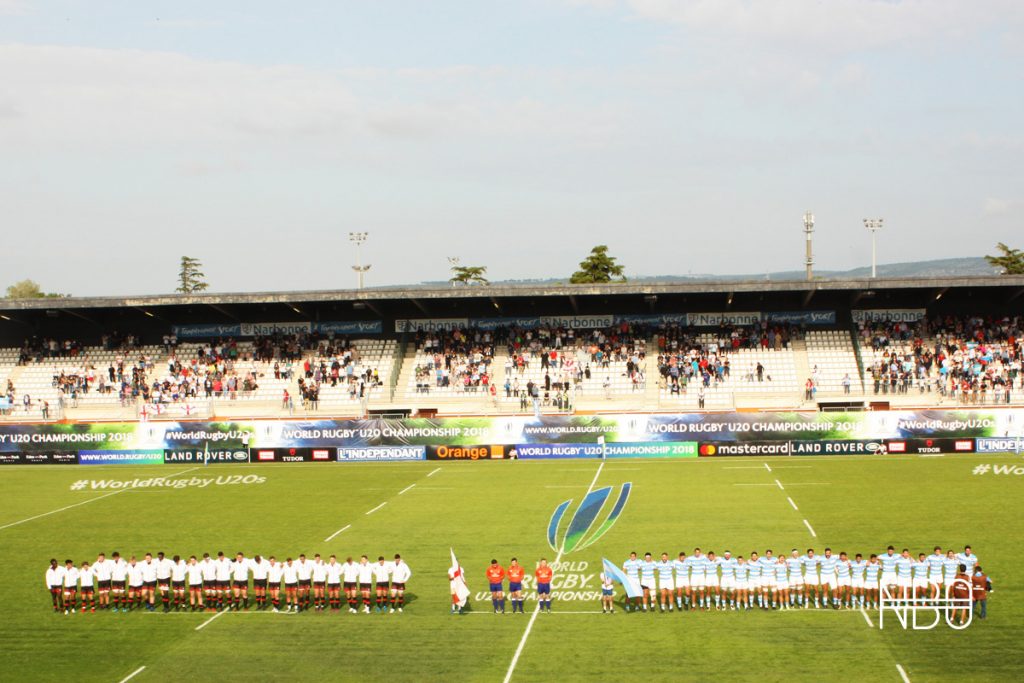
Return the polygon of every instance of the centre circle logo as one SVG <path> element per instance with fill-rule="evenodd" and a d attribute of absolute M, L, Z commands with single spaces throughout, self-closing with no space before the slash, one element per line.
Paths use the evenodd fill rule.
<path fill-rule="evenodd" d="M 601 488 L 588 493 L 582 501 L 572 518 L 559 535 L 559 528 L 562 520 L 574 499 L 566 500 L 557 506 L 548 524 L 547 537 L 549 545 L 556 553 L 565 554 L 584 549 L 597 541 L 610 529 L 621 514 L 628 500 L 632 486 L 631 482 L 625 482 L 622 486 L 617 498 L 605 520 L 593 531 L 594 526 L 602 509 L 612 493 L 614 487 L 610 486 Z"/>

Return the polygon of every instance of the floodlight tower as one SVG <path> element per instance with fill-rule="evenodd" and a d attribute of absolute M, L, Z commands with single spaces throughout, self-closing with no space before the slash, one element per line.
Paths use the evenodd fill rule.
<path fill-rule="evenodd" d="M 810 211 L 806 211 L 803 217 L 803 221 L 806 237 L 806 257 L 805 261 L 806 269 L 806 277 L 808 281 L 813 279 L 812 235 L 814 228 L 814 214 Z"/>
<path fill-rule="evenodd" d="M 357 272 L 357 288 L 361 290 L 364 285 L 364 274 L 372 267 L 369 264 L 365 265 L 361 265 L 361 252 L 360 248 L 363 242 L 367 241 L 368 232 L 349 232 L 349 240 L 354 243 L 356 247 L 356 264 L 352 266 L 353 270 Z"/>
<path fill-rule="evenodd" d="M 864 226 L 871 232 L 872 240 L 872 257 L 871 278 L 876 278 L 876 232 L 882 229 L 884 219 L 879 218 L 877 219 L 863 219 Z"/>
<path fill-rule="evenodd" d="M 448 256 L 447 260 L 450 266 L 450 270 L 454 273 L 455 269 L 457 269 L 461 261 L 460 257 L 456 256 Z M 454 279 L 451 282 L 452 287 L 455 287 L 457 283 L 456 283 Z"/>

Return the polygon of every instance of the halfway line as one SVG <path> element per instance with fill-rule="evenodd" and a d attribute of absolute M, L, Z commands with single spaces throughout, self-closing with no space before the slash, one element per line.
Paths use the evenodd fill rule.
<path fill-rule="evenodd" d="M 97 501 L 101 499 L 122 493 L 131 489 L 120 489 L 120 490 L 102 495 L 97 497 L 48 512 L 2 526 L 0 526 L 0 530 L 15 526 L 27 522 L 57 513 L 66 510 L 93 502 Z"/>
<path fill-rule="evenodd" d="M 324 540 L 325 543 L 330 541 L 344 531 L 350 528 L 351 525 L 346 525 L 334 533 Z"/>
<path fill-rule="evenodd" d="M 783 486 L 779 480 L 775 478 L 775 482 L 779 489 L 781 490 L 785 490 Z"/>
<path fill-rule="evenodd" d="M 431 477 L 442 469 L 441 467 L 438 467 L 426 475 L 427 477 Z"/>
<path fill-rule="evenodd" d="M 136 670 L 120 681 L 120 683 L 124 683 L 128 681 L 141 672 L 147 667 L 142 666 Z"/>
<path fill-rule="evenodd" d="M 897 663 L 896 667 L 904 683 L 910 683 L 910 680 L 905 670 L 901 665 Z"/>
<path fill-rule="evenodd" d="M 415 487 L 417 485 L 414 483 L 412 484 L 411 484 L 407 487 L 399 492 L 398 495 L 402 495 L 406 492 Z"/>
<path fill-rule="evenodd" d="M 528 623 L 525 631 L 518 645 L 504 679 L 503 683 L 509 683 L 512 677 L 515 668 L 523 650 L 526 642 L 538 615 L 540 611 L 540 603 L 538 601 Z M 605 461 L 602 460 L 587 490 L 585 496 L 589 494 L 593 489 L 603 468 Z M 554 561 L 554 566 L 557 566 L 563 554 L 563 549 L 560 549 Z"/>
<path fill-rule="evenodd" d="M 770 466 L 769 466 L 767 462 L 763 462 L 764 466 L 767 470 L 767 471 L 772 472 L 772 470 Z"/>
<path fill-rule="evenodd" d="M 383 507 L 387 504 L 387 500 L 379 505 L 367 512 L 366 515 L 369 515 L 375 512 Z"/>
<path fill-rule="evenodd" d="M 226 611 L 221 611 L 223 612 L 219 612 L 208 619 L 194 629 L 195 631 L 199 631 L 216 619 L 226 613 Z"/>
<path fill-rule="evenodd" d="M 798 511 L 798 507 L 797 506 L 791 497 L 787 497 L 787 499 L 790 504 L 793 508 L 793 509 Z"/>
<path fill-rule="evenodd" d="M 815 532 L 809 523 L 805 518 L 803 521 L 812 536 L 816 538 L 817 536 Z"/>

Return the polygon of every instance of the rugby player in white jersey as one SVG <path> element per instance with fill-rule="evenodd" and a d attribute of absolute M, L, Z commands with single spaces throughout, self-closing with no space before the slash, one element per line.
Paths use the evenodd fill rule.
<path fill-rule="evenodd" d="M 65 615 L 74 614 L 76 609 L 76 599 L 78 586 L 79 572 L 71 559 L 66 559 L 64 570 L 62 577 L 63 583 L 62 589 L 64 612 Z"/>
<path fill-rule="evenodd" d="M 171 572 L 171 587 L 174 598 L 174 607 L 175 611 L 181 611 L 185 606 L 187 563 L 178 555 L 173 556 L 173 566 Z"/>
<path fill-rule="evenodd" d="M 705 590 L 707 594 L 707 605 L 709 610 L 713 598 L 716 610 L 721 610 L 721 601 L 719 571 L 720 560 L 713 551 L 709 551 L 706 556 L 705 563 Z"/>
<path fill-rule="evenodd" d="M 159 566 L 150 553 L 146 553 L 143 562 L 139 564 L 141 568 L 143 579 L 143 601 L 147 603 L 146 608 L 149 611 L 155 611 L 155 604 L 157 580 L 157 575 Z"/>
<path fill-rule="evenodd" d="M 737 564 L 737 560 L 733 558 L 730 551 L 726 549 L 719 563 L 721 571 L 720 587 L 723 598 L 723 609 L 727 606 L 735 611 L 736 609 L 736 589 L 735 572 Z"/>
<path fill-rule="evenodd" d="M 310 595 L 312 584 L 312 562 L 309 561 L 304 554 L 300 554 L 298 560 L 295 564 L 298 572 L 298 599 L 300 608 L 304 610 L 308 610 L 310 603 Z"/>
<path fill-rule="evenodd" d="M 673 566 L 675 573 L 676 599 L 676 606 L 681 612 L 684 608 L 684 600 L 685 602 L 685 607 L 689 609 L 690 601 L 690 589 L 689 566 L 686 562 L 686 556 L 684 552 L 680 552 L 677 559 L 673 560 Z"/>
<path fill-rule="evenodd" d="M 128 564 L 116 551 L 112 554 L 111 565 L 111 589 L 113 604 L 114 604 L 113 611 L 127 610 L 128 604 Z"/>
<path fill-rule="evenodd" d="M 373 574 L 373 569 L 369 562 L 367 555 L 362 555 L 358 564 L 358 576 L 359 590 L 363 605 L 363 613 L 370 614 L 370 595 L 372 586 Z"/>
<path fill-rule="evenodd" d="M 878 607 L 881 564 L 876 554 L 871 554 L 868 562 L 865 568 L 865 592 L 872 609 Z"/>
<path fill-rule="evenodd" d="M 390 586 L 391 564 L 385 560 L 384 556 L 379 556 L 377 561 L 373 566 L 373 573 L 375 589 L 375 602 L 374 611 L 378 613 L 385 611 L 387 608 L 387 597 Z"/>
<path fill-rule="evenodd" d="M 836 603 L 837 591 L 835 590 L 837 557 L 832 554 L 831 548 L 826 547 L 823 554 L 820 558 L 819 569 L 819 578 L 821 586 L 822 596 L 822 602 L 825 607 L 831 606 L 835 607 Z"/>
<path fill-rule="evenodd" d="M 804 570 L 805 599 L 804 604 L 805 609 L 809 608 L 812 604 L 811 597 L 813 592 L 813 603 L 815 608 L 819 608 L 821 595 L 820 588 L 820 579 L 819 575 L 820 557 L 816 556 L 813 548 L 808 548 L 806 554 L 800 559 Z"/>
<path fill-rule="evenodd" d="M 286 601 L 286 612 L 300 612 L 298 598 L 298 567 L 293 561 L 291 557 L 287 557 L 281 569 L 284 582 Z"/>
<path fill-rule="evenodd" d="M 796 606 L 804 603 L 804 595 L 803 562 L 798 550 L 792 549 L 790 557 L 785 560 L 788 568 L 789 594 L 788 604 L 791 606 Z"/>
<path fill-rule="evenodd" d="M 929 594 L 929 585 L 927 576 L 928 572 L 928 567 L 927 556 L 923 553 L 919 553 L 917 561 L 913 563 L 913 578 L 912 582 L 915 599 L 924 600 Z"/>
<path fill-rule="evenodd" d="M 129 559 L 127 566 L 128 596 L 128 611 L 141 606 L 144 592 L 144 579 L 142 567 L 133 554 Z"/>
<path fill-rule="evenodd" d="M 850 563 L 851 579 L 851 586 L 854 606 L 864 609 L 865 604 L 865 570 L 867 563 L 863 558 L 862 553 L 856 553 L 854 560 Z"/>
<path fill-rule="evenodd" d="M 94 572 L 89 563 L 84 560 L 79 571 L 79 575 L 81 602 L 81 612 L 85 613 L 87 610 L 93 613 L 95 612 L 95 604 L 94 597 L 95 593 L 94 576 Z"/>
<path fill-rule="evenodd" d="M 337 562 L 336 555 L 332 554 L 325 566 L 327 582 L 326 586 L 327 590 L 327 597 L 330 608 L 333 612 L 340 611 L 340 604 L 342 565 Z"/>
<path fill-rule="evenodd" d="M 978 561 L 978 557 L 972 551 L 972 547 L 968 545 L 964 547 L 964 552 L 956 555 L 957 558 L 960 563 L 965 565 L 966 569 L 966 574 L 970 576 L 974 574 L 974 568 Z"/>
<path fill-rule="evenodd" d="M 763 566 L 756 551 L 752 551 L 747 563 L 748 573 L 748 579 L 750 596 L 747 604 L 753 607 L 755 601 L 758 606 L 763 607 L 763 603 L 761 591 L 761 581 L 763 570 Z"/>
<path fill-rule="evenodd" d="M 896 560 L 897 584 L 899 591 L 899 597 L 905 600 L 910 598 L 912 594 L 913 582 L 912 583 L 914 561 L 909 552 L 909 549 L 904 548 Z"/>
<path fill-rule="evenodd" d="M 354 562 L 352 557 L 348 557 L 343 565 L 343 587 L 347 600 L 350 613 L 356 613 L 358 603 L 357 599 L 359 568 L 358 564 Z"/>
<path fill-rule="evenodd" d="M 956 577 L 960 563 L 953 550 L 949 549 L 943 562 L 943 597 L 950 597 L 954 580 Z"/>
<path fill-rule="evenodd" d="M 186 574 L 188 587 L 190 612 L 205 609 L 203 594 L 203 581 L 202 568 L 194 554 L 189 559 L 186 568 Z"/>
<path fill-rule="evenodd" d="M 231 592 L 229 609 L 236 611 L 243 609 L 248 609 L 248 590 L 250 566 L 249 562 L 242 552 L 238 552 L 231 567 Z"/>
<path fill-rule="evenodd" d="M 935 601 L 939 596 L 942 581 L 943 563 L 945 558 L 941 550 L 941 546 L 935 546 L 932 554 L 927 557 L 926 561 L 928 565 L 928 578 L 930 589 L 930 598 Z"/>
<path fill-rule="evenodd" d="M 269 569 L 269 563 L 258 554 L 250 561 L 253 583 L 253 591 L 256 604 L 257 610 L 265 610 L 267 603 L 266 599 Z"/>
<path fill-rule="evenodd" d="M 836 593 L 839 609 L 852 607 L 851 594 L 852 583 L 851 578 L 851 565 L 846 551 L 841 551 L 836 566 Z"/>
<path fill-rule="evenodd" d="M 64 567 L 60 566 L 55 558 L 50 560 L 50 564 L 46 571 L 45 578 L 46 586 L 51 596 L 52 606 L 55 613 L 59 612 L 63 610 L 63 580 L 65 571 Z"/>
<path fill-rule="evenodd" d="M 779 555 L 774 569 L 775 577 L 775 593 L 773 597 L 772 605 L 773 609 L 777 607 L 784 610 L 789 610 L 789 605 L 790 587 L 788 573 L 788 565 L 784 556 Z"/>
<path fill-rule="evenodd" d="M 637 554 L 634 550 L 623 564 L 623 569 L 629 578 L 635 581 L 636 585 L 640 585 L 640 570 L 642 562 L 637 556 Z M 630 598 L 627 596 L 624 609 L 628 612 L 632 609 L 638 609 L 639 607 L 636 601 L 640 598 Z"/>
<path fill-rule="evenodd" d="M 880 581 L 880 588 L 884 587 L 888 592 L 890 596 L 895 596 L 896 592 L 895 589 L 897 584 L 896 569 L 896 563 L 899 557 L 894 551 L 894 547 L 890 545 L 887 548 L 886 552 L 879 556 L 879 561 L 882 567 L 882 573 Z"/>
<path fill-rule="evenodd" d="M 215 562 L 216 572 L 216 597 L 217 609 L 219 610 L 229 606 L 231 594 L 231 577 L 232 563 L 222 552 L 218 552 L 218 557 Z"/>
<path fill-rule="evenodd" d="M 642 605 L 643 611 L 648 611 L 649 604 L 653 610 L 651 602 L 651 596 L 652 592 L 656 591 L 656 585 L 655 576 L 656 564 L 653 560 L 651 552 L 644 553 L 644 558 L 640 566 L 640 583 L 642 590 Z"/>
<path fill-rule="evenodd" d="M 326 606 L 326 592 L 327 570 L 326 566 L 318 552 L 314 556 L 311 573 L 313 589 L 313 606 L 316 611 L 323 611 Z"/>
<path fill-rule="evenodd" d="M 751 598 L 749 592 L 749 566 L 743 556 L 737 556 L 737 560 L 735 569 L 736 581 L 736 595 L 739 608 L 747 610 L 751 609 Z"/>
<path fill-rule="evenodd" d="M 200 563 L 203 582 L 203 590 L 205 597 L 205 605 L 213 608 L 217 608 L 217 563 L 210 557 L 209 553 L 203 553 L 203 559 Z"/>
<path fill-rule="evenodd" d="M 390 612 L 397 610 L 401 614 L 404 610 L 404 593 L 406 589 L 406 585 L 411 577 L 411 570 L 408 565 L 402 559 L 400 554 L 395 553 L 392 569 L 391 598 L 391 603 Z"/>
<path fill-rule="evenodd" d="M 99 553 L 96 560 L 92 565 L 92 567 L 96 581 L 97 595 L 97 607 L 102 610 L 109 609 L 110 601 L 110 594 L 112 587 L 111 573 L 112 569 L 112 562 L 106 558 L 104 553 Z"/>
<path fill-rule="evenodd" d="M 155 562 L 157 566 L 156 574 L 157 578 L 157 586 L 160 592 L 163 606 L 165 613 L 170 611 L 171 583 L 171 576 L 174 562 L 167 558 L 161 550 L 157 555 Z"/>
<path fill-rule="evenodd" d="M 701 550 L 698 546 L 686 560 L 690 568 L 690 581 L 691 609 L 706 609 L 706 582 L 705 571 L 706 559 Z"/>
<path fill-rule="evenodd" d="M 659 607 L 661 612 L 672 611 L 672 598 L 675 588 L 674 576 L 673 575 L 674 569 L 673 564 L 669 557 L 668 553 L 662 553 L 661 558 L 656 564 L 656 568 L 658 581 L 659 598 Z"/>
<path fill-rule="evenodd" d="M 273 555 L 267 559 L 267 574 L 268 590 L 273 612 L 278 614 L 280 605 L 280 596 L 281 584 L 283 576 L 283 565 L 277 562 Z"/>
<path fill-rule="evenodd" d="M 772 596 L 775 586 L 775 568 L 776 560 L 771 549 L 766 549 L 765 555 L 759 559 L 762 568 L 760 588 L 761 592 L 763 609 L 770 609 Z"/>

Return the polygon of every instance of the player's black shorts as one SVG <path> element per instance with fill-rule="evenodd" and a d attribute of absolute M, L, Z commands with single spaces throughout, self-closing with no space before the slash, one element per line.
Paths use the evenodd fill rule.
<path fill-rule="evenodd" d="M 356 589 L 357 585 L 355 582 L 344 582 L 343 585 L 345 590 L 352 590 Z"/>
<path fill-rule="evenodd" d="M 298 584 L 296 583 L 287 583 L 286 581 L 285 586 L 286 590 L 294 590 L 296 589 Z"/>
<path fill-rule="evenodd" d="M 234 580 L 233 583 L 233 587 L 238 588 L 248 588 L 248 580 Z"/>
<path fill-rule="evenodd" d="M 217 583 L 217 589 L 222 590 L 226 590 L 230 588 L 231 582 L 228 580 L 219 580 L 215 583 Z"/>
<path fill-rule="evenodd" d="M 170 583 L 170 578 L 163 579 L 159 577 L 157 581 L 160 588 L 163 589 L 167 589 Z"/>
<path fill-rule="evenodd" d="M 143 584 L 144 587 L 151 590 L 152 589 L 156 587 L 156 581 L 145 581 Z"/>
<path fill-rule="evenodd" d="M 183 581 L 173 581 L 172 584 L 172 588 L 175 590 L 184 590 L 185 588 L 185 582 Z"/>
<path fill-rule="evenodd" d="M 326 583 L 327 582 L 322 581 L 318 581 L 313 583 L 314 586 L 319 589 L 323 589 L 325 587 Z"/>
<path fill-rule="evenodd" d="M 359 589 L 368 591 L 371 588 L 371 584 L 367 583 L 360 583 L 359 585 Z"/>
<path fill-rule="evenodd" d="M 144 586 L 144 584 L 141 584 L 137 585 L 129 585 L 128 590 L 131 591 L 139 591 L 143 590 Z"/>
<path fill-rule="evenodd" d="M 389 586 L 389 582 L 378 582 L 375 584 L 377 590 L 388 590 Z"/>
<path fill-rule="evenodd" d="M 216 580 L 208 580 L 204 579 L 201 584 L 203 589 L 208 590 L 214 590 L 218 587 Z"/>
<path fill-rule="evenodd" d="M 394 590 L 405 590 L 405 583 L 403 582 L 393 582 L 390 587 Z"/>
<path fill-rule="evenodd" d="M 72 586 L 74 587 L 64 587 L 63 590 L 65 593 L 69 593 L 73 594 L 77 593 L 77 587 Z"/>
<path fill-rule="evenodd" d="M 83 595 L 90 595 L 90 596 L 94 593 L 94 589 L 91 587 L 84 587 L 80 590 Z"/>
<path fill-rule="evenodd" d="M 265 589 L 268 583 L 267 579 L 253 579 L 253 588 L 261 588 Z"/>
<path fill-rule="evenodd" d="M 98 581 L 98 589 L 101 591 L 108 591 L 112 588 L 112 583 L 109 579 L 104 581 Z"/>
<path fill-rule="evenodd" d="M 190 583 L 188 587 L 190 591 L 199 591 L 203 589 L 203 587 L 204 587 L 202 583 L 193 583 L 195 584 Z"/>
<path fill-rule="evenodd" d="M 56 592 L 61 592 L 64 588 L 60 585 L 52 585 L 54 586 L 50 586 L 49 591 L 50 589 L 51 593 Z"/>
<path fill-rule="evenodd" d="M 301 588 L 309 588 L 311 585 L 311 579 L 300 579 L 298 583 Z"/>
<path fill-rule="evenodd" d="M 328 583 L 327 586 L 328 590 L 339 590 L 342 584 L 338 583 Z"/>
<path fill-rule="evenodd" d="M 127 588 L 127 580 L 122 580 L 120 581 L 112 581 L 112 587 L 114 590 L 125 591 Z"/>

